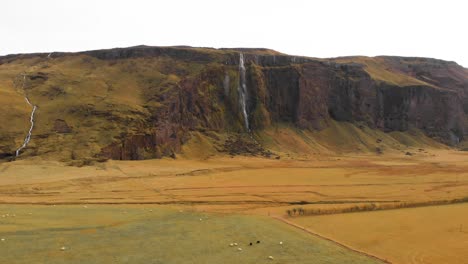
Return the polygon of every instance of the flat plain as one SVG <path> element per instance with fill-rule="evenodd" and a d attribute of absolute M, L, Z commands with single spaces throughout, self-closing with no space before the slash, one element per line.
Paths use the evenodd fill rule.
<path fill-rule="evenodd" d="M 7 238 L 1 245 L 1 258 L 7 262 L 30 263 L 30 259 L 56 259 L 56 263 L 80 263 L 86 259 L 88 263 L 103 263 L 115 256 L 115 263 L 166 263 L 169 255 L 179 258 L 174 263 L 216 263 L 220 260 L 247 263 L 260 263 L 270 255 L 279 263 L 324 263 L 371 263 L 380 261 L 365 254 L 395 263 L 463 263 L 467 239 L 465 231 L 468 226 L 466 205 L 462 204 L 356 213 L 289 217 L 286 212 L 295 208 L 329 210 L 336 212 L 359 205 L 377 204 L 430 203 L 441 201 L 463 200 L 468 192 L 468 153 L 450 150 L 427 149 L 411 156 L 402 154 L 321 156 L 305 159 L 272 159 L 220 156 L 202 160 L 172 159 L 137 161 L 110 161 L 90 166 L 74 167 L 51 161 L 32 159 L 0 164 L 0 213 L 10 215 L 0 219 L 0 236 Z M 328 241 L 272 218 L 286 219 L 334 242 Z M 250 252 L 247 243 L 261 237 L 263 249 Z M 242 243 L 243 256 L 228 246 L 230 242 Z M 276 248 L 279 241 L 288 241 L 288 250 Z M 103 252 L 101 262 L 96 260 L 98 251 Z M 61 246 L 69 248 L 62 253 Z"/>
<path fill-rule="evenodd" d="M 105 205 L 71 206 L 67 205 L 53 206 L 8 205 L 0 207 L 1 213 L 8 216 L 0 219 L 0 261 L 6 263 L 175 263 L 272 263 L 312 263 L 360 263 L 380 263 L 380 261 L 348 250 L 328 241 L 311 236 L 299 230 L 269 218 L 237 215 L 223 215 L 177 210 L 151 205 L 130 206 L 126 205 Z"/>

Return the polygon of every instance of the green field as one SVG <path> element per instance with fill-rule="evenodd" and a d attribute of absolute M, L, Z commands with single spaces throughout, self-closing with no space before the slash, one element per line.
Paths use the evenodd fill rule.
<path fill-rule="evenodd" d="M 96 263 L 230 263 L 377 263 L 378 261 L 340 247 L 332 243 L 313 236 L 275 220 L 258 216 L 224 215 L 208 214 L 176 210 L 153 206 L 98 205 L 80 206 L 55 206 L 1 205 L 0 213 L 0 263 L 85 263 L 89 264 Z M 229 243 L 238 243 L 238 246 L 229 247 Z M 248 246 L 251 241 L 254 245 Z M 255 243 L 260 239 L 260 244 Z M 273 260 L 267 258 L 273 256 Z"/>

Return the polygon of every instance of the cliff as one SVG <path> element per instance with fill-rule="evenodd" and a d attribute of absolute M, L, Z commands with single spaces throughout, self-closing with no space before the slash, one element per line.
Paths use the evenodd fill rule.
<path fill-rule="evenodd" d="M 80 163 L 109 159 L 144 159 L 178 155 L 195 137 L 202 136 L 216 152 L 269 154 L 271 132 L 285 126 L 296 134 L 310 135 L 348 124 L 376 137 L 377 143 L 384 136 L 420 131 L 421 135 L 450 146 L 455 146 L 464 140 L 467 130 L 468 96 L 468 70 L 453 62 L 422 58 L 384 57 L 350 57 L 330 59 L 318 59 L 287 55 L 267 49 L 221 49 L 178 47 L 155 47 L 140 46 L 128 48 L 90 51 L 75 53 L 23 54 L 0 57 L 0 158 L 11 159 L 22 142 L 29 128 L 30 106 L 24 101 L 26 96 L 37 108 L 31 141 L 18 158 L 37 156 Z M 274 141 L 276 152 L 281 152 L 287 141 L 276 134 Z M 317 148 L 310 147 L 308 151 L 315 152 L 330 144 L 321 141 L 317 135 Z M 394 137 L 393 145 L 406 144 L 400 137 Z M 380 149 L 379 144 L 372 144 L 368 149 Z M 364 145 L 362 137 L 352 139 Z"/>

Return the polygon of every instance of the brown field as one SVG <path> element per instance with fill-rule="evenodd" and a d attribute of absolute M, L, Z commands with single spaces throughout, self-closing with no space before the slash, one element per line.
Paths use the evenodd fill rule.
<path fill-rule="evenodd" d="M 287 209 L 297 208 L 331 210 L 339 211 L 356 205 L 428 202 L 467 198 L 468 194 L 468 153 L 449 150 L 434 150 L 428 149 L 409 156 L 397 152 L 383 155 L 367 155 L 317 156 L 302 160 L 296 158 L 278 160 L 247 157 L 215 157 L 203 160 L 171 159 L 136 161 L 111 161 L 93 166 L 77 167 L 66 166 L 61 163 L 35 159 L 23 160 L 0 164 L 0 202 L 4 204 L 143 204 L 209 212 L 266 215 L 285 218 Z M 314 232 L 358 250 L 395 263 L 463 263 L 463 258 L 468 256 L 463 249 L 467 246 L 468 215 L 465 204 L 372 212 L 294 217 L 287 220 L 305 227 Z"/>
<path fill-rule="evenodd" d="M 464 198 L 468 195 L 467 153 L 452 151 L 434 151 L 424 154 L 412 156 L 401 154 L 377 156 L 372 155 L 332 157 L 328 156 L 307 160 L 280 160 L 242 157 L 222 157 L 196 161 L 180 159 L 174 160 L 169 159 L 140 161 L 111 161 L 94 166 L 76 167 L 66 166 L 60 163 L 35 160 L 26 160 L 0 164 L 0 201 L 4 203 L 50 204 L 85 203 L 153 203 L 200 207 L 205 210 L 218 211 L 233 211 L 250 209 L 253 213 L 270 211 L 275 214 L 283 214 L 286 206 L 297 206 L 300 202 L 306 207 L 329 206 L 373 202 L 379 203 L 430 201 Z"/>
<path fill-rule="evenodd" d="M 424 263 L 467 263 L 468 251 L 468 204 L 455 204 L 453 205 L 424 207 L 375 212 L 368 212 L 306 217 L 297 217 L 292 221 L 313 232 L 332 239 L 337 240 L 358 250 L 382 257 L 393 263 L 405 263 L 409 264 Z"/>

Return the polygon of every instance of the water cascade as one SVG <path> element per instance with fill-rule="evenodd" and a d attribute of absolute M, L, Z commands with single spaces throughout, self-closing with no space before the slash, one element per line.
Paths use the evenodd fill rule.
<path fill-rule="evenodd" d="M 32 104 L 31 103 L 28 98 L 29 97 L 25 96 L 25 99 L 28 105 L 29 105 L 32 107 L 32 111 L 30 117 L 30 121 L 31 125 L 28 132 L 27 136 L 25 138 L 23 143 L 21 147 L 16 150 L 16 156 L 19 156 L 21 150 L 25 148 L 30 141 L 32 135 L 32 131 L 34 126 L 34 115 L 37 108 L 37 106 Z M 24 87 L 26 79 L 26 75 L 23 75 L 23 81 L 22 88 L 24 91 Z"/>
<path fill-rule="evenodd" d="M 244 63 L 244 57 L 243 53 L 240 53 L 239 70 L 239 77 L 240 75 L 239 82 L 238 90 L 239 96 L 239 100 L 241 109 L 244 119 L 244 124 L 247 131 L 250 132 L 249 122 L 248 118 L 247 107 L 247 96 L 246 75 L 246 71 Z"/>

